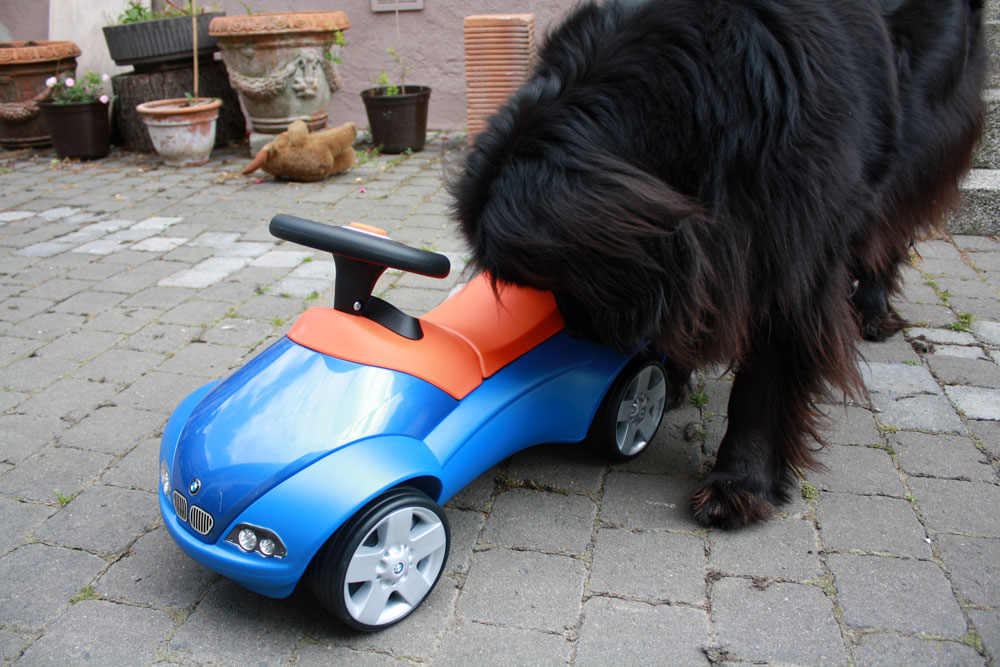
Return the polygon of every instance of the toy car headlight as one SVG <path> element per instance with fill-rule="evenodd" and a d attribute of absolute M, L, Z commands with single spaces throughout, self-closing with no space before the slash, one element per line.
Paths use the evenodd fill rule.
<path fill-rule="evenodd" d="M 255 552 L 265 557 L 283 558 L 288 552 L 281 539 L 273 531 L 248 524 L 241 523 L 232 530 L 225 540 L 235 545 L 246 553 Z"/>
<path fill-rule="evenodd" d="M 170 481 L 170 474 L 166 461 L 161 459 L 160 472 L 160 484 L 164 494 L 169 497 L 171 488 Z"/>

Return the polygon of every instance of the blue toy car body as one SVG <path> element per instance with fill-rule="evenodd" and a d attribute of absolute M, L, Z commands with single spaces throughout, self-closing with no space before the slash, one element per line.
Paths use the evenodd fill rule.
<path fill-rule="evenodd" d="M 663 412 L 666 393 L 662 367 L 647 358 L 632 362 L 600 345 L 570 336 L 545 312 L 499 343 L 510 347 L 512 337 L 530 348 L 507 361 L 504 350 L 494 359 L 475 345 L 476 332 L 448 329 L 447 301 L 436 324 L 434 311 L 417 323 L 422 337 L 409 338 L 348 310 L 310 308 L 288 334 L 227 378 L 197 389 L 178 406 L 165 427 L 160 450 L 160 509 L 171 536 L 194 560 L 256 592 L 273 597 L 287 597 L 304 577 L 321 601 L 346 623 L 368 631 L 397 622 L 420 604 L 441 575 L 450 537 L 441 504 L 495 464 L 532 444 L 604 439 L 611 454 L 631 459 L 651 440 Z M 466 345 L 477 351 L 479 364 L 501 366 L 468 373 L 436 368 L 450 360 L 432 357 L 423 367 L 404 369 L 441 331 L 450 336 L 436 354 Z M 453 299 L 491 299 L 489 307 L 506 327 L 511 322 L 508 306 L 482 276 Z M 279 215 L 271 227 L 286 225 L 321 235 L 333 228 Z M 358 251 L 334 248 L 335 258 L 355 261 Z M 332 249 L 327 241 L 293 238 L 314 247 Z M 449 312 L 469 321 L 461 300 Z M 338 260 L 338 283 L 347 276 Z M 335 349 L 344 341 L 345 355 Z"/>

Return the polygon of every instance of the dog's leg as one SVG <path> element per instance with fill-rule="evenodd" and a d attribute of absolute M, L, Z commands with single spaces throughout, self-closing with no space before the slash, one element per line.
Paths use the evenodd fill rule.
<path fill-rule="evenodd" d="M 720 445 L 713 470 L 691 497 L 695 518 L 703 525 L 733 528 L 766 519 L 773 513 L 774 506 L 787 500 L 790 477 L 778 455 L 776 448 L 765 439 L 763 417 L 768 407 L 768 394 L 776 391 L 765 364 L 759 357 L 752 367 L 745 367 L 738 371 L 729 398 L 727 431 Z"/>
<path fill-rule="evenodd" d="M 897 314 L 890 306 L 888 300 L 889 289 L 887 280 L 881 277 L 866 275 L 859 278 L 852 300 L 859 322 L 861 337 L 869 341 L 884 341 L 907 325 L 906 321 Z"/>

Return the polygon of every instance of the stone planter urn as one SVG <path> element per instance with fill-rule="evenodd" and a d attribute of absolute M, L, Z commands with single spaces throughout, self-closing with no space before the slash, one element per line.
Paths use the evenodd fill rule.
<path fill-rule="evenodd" d="M 342 11 L 320 11 L 215 17 L 210 24 L 209 34 L 216 39 L 232 85 L 239 95 L 249 117 L 251 128 L 250 142 L 252 154 L 287 128 L 293 120 L 303 120 L 313 132 L 327 125 L 330 97 L 343 84 L 333 59 L 338 55 L 337 34 L 351 26 L 347 17 Z"/>
<path fill-rule="evenodd" d="M 47 78 L 63 73 L 75 76 L 76 57 L 81 55 L 80 49 L 72 41 L 23 41 L 0 43 L 0 147 L 7 149 L 46 146 L 52 142 L 47 126 L 42 119 L 38 103 L 48 97 L 49 90 L 45 83 Z"/>

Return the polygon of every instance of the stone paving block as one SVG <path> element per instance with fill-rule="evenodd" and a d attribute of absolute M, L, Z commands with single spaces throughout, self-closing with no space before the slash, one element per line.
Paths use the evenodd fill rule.
<path fill-rule="evenodd" d="M 87 281 L 62 278 L 55 278 L 23 292 L 20 296 L 30 299 L 42 299 L 50 301 L 62 301 L 87 289 L 92 286 L 91 282 Z"/>
<path fill-rule="evenodd" d="M 527 449 L 513 456 L 505 465 L 505 474 L 515 481 L 534 486 L 577 493 L 596 494 L 600 489 L 604 472 L 604 461 L 589 448 L 582 443 L 541 445 Z"/>
<path fill-rule="evenodd" d="M 987 653 L 992 659 L 994 665 L 1000 657 L 1000 612 L 996 611 L 974 610 L 969 610 L 969 614 L 977 632 L 983 643 Z"/>
<path fill-rule="evenodd" d="M 157 284 L 164 287 L 206 288 L 226 278 L 231 274 L 247 265 L 251 259 L 247 257 L 216 257 L 212 256 L 191 268 L 182 270 L 170 276 L 161 278 Z"/>
<path fill-rule="evenodd" d="M 84 321 L 83 316 L 65 313 L 50 313 L 46 312 L 35 315 L 9 328 L 4 332 L 4 336 L 10 336 L 48 341 L 58 337 L 81 325 Z"/>
<path fill-rule="evenodd" d="M 705 654 L 710 644 L 708 615 L 703 610 L 680 606 L 658 605 L 599 597 L 586 600 L 574 666 L 655 665 L 661 664 L 706 666 L 710 664 Z"/>
<path fill-rule="evenodd" d="M 961 638 L 966 632 L 966 623 L 946 577 L 939 566 L 932 562 L 890 557 L 831 554 L 827 559 L 834 576 L 839 602 L 844 611 L 843 619 L 848 625 L 858 628 L 869 628 Z"/>
<path fill-rule="evenodd" d="M 163 415 L 125 406 L 108 406 L 96 410 L 85 419 L 60 435 L 59 442 L 63 445 L 118 455 L 126 453 L 138 444 L 142 439 L 160 432 L 165 422 Z"/>
<path fill-rule="evenodd" d="M 97 573 L 106 566 L 104 560 L 96 556 L 80 551 L 36 543 L 20 547 L 0 559 L 0 622 L 13 629 L 30 630 L 39 630 L 69 604 L 69 599 L 92 582 Z"/>
<path fill-rule="evenodd" d="M 953 357 L 965 359 L 969 359 L 990 360 L 988 355 L 980 346 L 970 346 L 940 345 L 933 345 L 932 356 L 943 357 Z"/>
<path fill-rule="evenodd" d="M 25 633 L 19 633 L 12 630 L 0 629 L 0 661 L 4 661 L 4 663 L 13 663 L 30 641 L 31 636 Z"/>
<path fill-rule="evenodd" d="M 38 298 L 26 298 L 22 296 L 18 296 L 5 299 L 0 303 L 0 322 L 18 323 L 35 315 L 51 308 L 54 302 L 51 300 L 45 300 Z"/>
<path fill-rule="evenodd" d="M 590 542 L 596 514 L 596 504 L 588 498 L 577 495 L 533 491 L 528 489 L 512 489 L 498 494 L 486 523 L 482 537 L 485 542 L 509 547 L 578 555 L 582 555 Z"/>
<path fill-rule="evenodd" d="M 870 410 L 862 408 L 843 405 L 821 405 L 820 409 L 827 420 L 822 430 L 822 435 L 825 442 L 831 444 L 855 444 L 862 445 L 879 444 L 883 439 L 877 423 Z"/>
<path fill-rule="evenodd" d="M 0 387 L 23 391 L 31 393 L 44 389 L 74 369 L 77 364 L 70 360 L 60 359 L 56 357 L 46 357 L 36 356 L 17 360 L 0 370 Z"/>
<path fill-rule="evenodd" d="M 450 507 L 475 510 L 484 513 L 492 503 L 494 493 L 497 486 L 496 479 L 500 473 L 499 468 L 494 467 L 485 472 L 452 497 L 446 504 Z"/>
<path fill-rule="evenodd" d="M 931 558 L 932 554 L 925 532 L 909 502 L 901 499 L 826 492 L 821 494 L 816 504 L 817 519 L 820 526 L 820 532 L 825 548 L 836 551 L 860 551 L 872 553 L 885 553 L 924 558 Z"/>
<path fill-rule="evenodd" d="M 17 414 L 9 415 L 0 415 L 0 460 L 15 464 L 21 461 L 50 442 L 62 431 L 68 426 L 59 419 Z"/>
<path fill-rule="evenodd" d="M 953 385 L 968 385 L 982 387 L 1000 388 L 1000 368 L 994 362 L 977 359 L 967 359 L 955 357 L 936 355 L 929 355 L 926 361 L 937 379 L 944 384 Z"/>
<path fill-rule="evenodd" d="M 920 394 L 940 394 L 941 390 L 928 370 L 921 366 L 912 366 L 904 364 L 873 363 L 860 364 L 861 375 L 867 389 L 872 393 L 889 394 L 897 396 Z"/>
<path fill-rule="evenodd" d="M 944 388 L 947 395 L 967 418 L 1000 421 L 1000 389 L 959 386 L 948 386 Z"/>
<path fill-rule="evenodd" d="M 822 490 L 864 494 L 879 494 L 902 497 L 905 491 L 896 469 L 888 452 L 882 449 L 867 447 L 832 445 L 823 449 L 819 455 L 819 461 L 826 467 L 826 471 L 809 471 L 806 476 L 810 482 Z"/>
<path fill-rule="evenodd" d="M 873 402 L 876 409 L 876 417 L 883 426 L 909 430 L 936 432 L 961 432 L 963 428 L 962 421 L 944 396 L 921 395 L 901 398 L 888 394 L 873 395 Z"/>
<path fill-rule="evenodd" d="M 110 308 L 119 304 L 123 299 L 123 295 L 111 292 L 88 291 L 73 296 L 55 305 L 51 311 L 91 316 L 99 314 Z"/>
<path fill-rule="evenodd" d="M 729 575 L 745 575 L 761 578 L 801 581 L 817 579 L 823 576 L 815 530 L 810 521 L 798 519 L 773 519 L 762 523 L 732 531 L 713 530 L 709 536 L 711 551 L 709 565 L 711 570 Z"/>
<path fill-rule="evenodd" d="M 875 633 L 863 636 L 858 646 L 854 651 L 855 665 L 964 665 L 968 666 L 985 665 L 985 660 L 970 646 L 954 641 L 938 641 L 888 634 Z"/>
<path fill-rule="evenodd" d="M 228 312 L 230 308 L 227 304 L 217 302 L 197 300 L 189 300 L 171 309 L 159 318 L 159 322 L 164 323 L 203 327 L 209 326 L 222 319 Z"/>
<path fill-rule="evenodd" d="M 105 332 L 79 330 L 67 333 L 38 349 L 38 354 L 42 356 L 52 356 L 80 361 L 91 359 L 106 351 L 121 339 L 121 335 Z M 0 351 L 0 363 L 2 363 L 2 351 Z"/>
<path fill-rule="evenodd" d="M 106 311 L 90 320 L 84 325 L 86 329 L 126 334 L 134 334 L 151 322 L 160 314 L 159 310 L 148 308 L 133 308 L 117 307 Z"/>
<path fill-rule="evenodd" d="M 190 661 L 223 665 L 282 664 L 287 662 L 316 612 L 303 605 L 301 596 L 296 595 L 285 599 L 274 600 L 257 595 L 224 578 L 214 585 L 195 610 L 178 629 L 168 645 L 168 650 Z"/>
<path fill-rule="evenodd" d="M 963 261 L 957 258 L 953 259 L 945 259 L 925 258 L 921 260 L 919 267 L 923 273 L 936 277 L 960 278 L 973 279 L 977 278 L 976 272 Z"/>
<path fill-rule="evenodd" d="M 160 439 L 156 437 L 142 440 L 133 450 L 119 460 L 102 475 L 101 481 L 110 485 L 131 489 L 136 489 L 156 493 L 158 489 L 158 458 Z"/>
<path fill-rule="evenodd" d="M 204 377 L 213 379 L 225 376 L 242 362 L 246 352 L 244 348 L 228 345 L 219 345 L 208 343 L 192 343 L 179 351 L 171 358 L 160 365 L 159 369 L 163 371 Z"/>
<path fill-rule="evenodd" d="M 453 574 L 459 574 L 467 572 L 473 551 L 483 527 L 485 517 L 480 512 L 465 510 L 460 510 L 448 505 L 446 510 L 451 532 L 451 542 L 445 572 Z"/>
<path fill-rule="evenodd" d="M 598 532 L 589 587 L 593 593 L 651 601 L 685 602 L 695 605 L 704 604 L 706 593 L 704 580 L 707 568 L 704 539 L 691 535 L 661 532 L 636 532 L 614 528 L 603 528 Z"/>
<path fill-rule="evenodd" d="M 694 479 L 700 474 L 702 462 L 701 436 L 708 438 L 711 428 L 701 429 L 699 409 L 692 407 L 676 409 L 666 414 L 655 436 L 641 455 L 627 462 L 611 462 L 599 457 L 595 459 L 605 465 L 611 464 L 612 469 L 640 473 L 663 474 Z"/>
<path fill-rule="evenodd" d="M 291 324 L 291 320 L 303 310 L 301 299 L 285 298 L 278 295 L 266 295 L 264 296 L 256 296 L 243 303 L 236 311 L 235 315 L 239 317 L 269 321 L 283 320 L 282 324 L 277 326 L 287 326 Z"/>
<path fill-rule="evenodd" d="M 130 383 L 156 366 L 164 359 L 164 355 L 151 352 L 144 352 L 126 349 L 115 348 L 105 352 L 73 371 L 72 375 L 85 378 L 93 381 L 120 384 Z"/>
<path fill-rule="evenodd" d="M 124 549 L 147 529 L 159 516 L 155 495 L 146 492 L 122 489 L 101 484 L 87 488 L 41 526 L 36 532 L 37 539 L 106 554 L 116 554 Z"/>
<path fill-rule="evenodd" d="M 967 314 L 971 314 L 975 320 L 1000 320 L 1000 302 L 993 299 L 978 299 L 958 297 L 953 297 L 949 301 L 952 308 L 956 313 Z M 985 276 L 986 280 L 990 282 L 994 287 L 994 289 L 1000 289 L 999 274 L 994 273 Z"/>
<path fill-rule="evenodd" d="M 113 458 L 107 455 L 73 449 L 49 446 L 43 449 L 20 463 L 13 469 L 0 476 L 0 492 L 16 498 L 49 503 L 56 502 L 60 494 L 66 497 L 74 495 L 90 482 L 96 479 Z"/>
<path fill-rule="evenodd" d="M 1000 346 L 1000 322 L 988 321 L 974 321 L 970 327 L 977 339 L 989 345 Z"/>
<path fill-rule="evenodd" d="M 497 548 L 473 554 L 472 563 L 456 611 L 463 617 L 488 623 L 496 623 L 553 632 L 562 632 L 574 626 L 578 618 L 586 567 L 582 561 L 565 556 L 510 550 Z"/>
<path fill-rule="evenodd" d="M 696 486 L 693 480 L 656 475 L 610 472 L 606 479 L 603 500 L 599 514 L 601 520 L 610 524 L 636 529 L 656 530 L 660 529 L 694 531 L 700 531 L 702 527 L 693 520 L 690 508 L 690 494 Z"/>
<path fill-rule="evenodd" d="M 466 667 L 470 665 L 519 667 L 570 664 L 571 644 L 562 637 L 548 633 L 512 628 L 505 628 L 471 622 L 459 624 L 444 635 L 439 652 L 433 662 L 436 667 Z"/>
<path fill-rule="evenodd" d="M 63 662 L 114 665 L 146 665 L 156 656 L 159 645 L 165 641 L 174 626 L 173 619 L 163 611 L 122 605 L 93 600 L 88 600 L 72 605 L 66 613 L 54 622 L 40 639 L 31 645 L 17 663 L 23 665 L 50 665 Z"/>
<path fill-rule="evenodd" d="M 187 395 L 205 383 L 205 378 L 182 375 L 157 371 L 153 371 L 141 377 L 128 388 L 113 399 L 117 404 L 147 410 L 170 414 Z"/>
<path fill-rule="evenodd" d="M 994 461 L 1000 459 L 1000 422 L 990 421 L 974 421 L 970 423 L 970 427 L 975 436 L 981 443 L 986 452 Z"/>
<path fill-rule="evenodd" d="M 986 283 L 978 279 L 967 279 L 941 278 L 936 281 L 939 288 L 943 291 L 949 293 L 949 301 L 954 308 L 953 299 L 958 298 L 995 300 L 997 296 L 993 288 Z M 960 313 L 960 309 L 956 309 Z"/>
<path fill-rule="evenodd" d="M 71 424 L 82 419 L 112 396 L 117 391 L 114 386 L 90 381 L 65 378 L 55 382 L 20 404 L 19 412 L 43 416 L 60 417 Z"/>
<path fill-rule="evenodd" d="M 416 658 L 431 658 L 435 653 L 441 636 L 453 615 L 458 590 L 456 582 L 449 577 L 443 575 L 425 601 L 401 623 L 375 633 L 359 633 L 348 629 L 327 614 L 322 617 L 314 633 L 319 642 L 334 644 L 356 649 L 367 649 Z M 310 602 L 317 609 L 316 602 Z"/>
<path fill-rule="evenodd" d="M 198 327 L 176 325 L 172 324 L 162 324 L 157 322 L 146 326 L 119 344 L 123 348 L 169 355 L 175 352 L 197 338 L 201 331 Z"/>
<path fill-rule="evenodd" d="M 713 584 L 711 596 L 711 612 L 714 631 L 719 650 L 730 659 L 817 665 L 847 663 L 840 630 L 834 617 L 833 605 L 818 586 L 775 582 L 762 588 L 750 580 L 739 578 L 724 578 Z"/>
<path fill-rule="evenodd" d="M 226 318 L 221 320 L 202 334 L 201 339 L 209 343 L 216 343 L 224 345 L 238 345 L 244 347 L 255 347 L 268 336 L 272 334 L 274 327 L 270 324 L 251 319 L 235 318 Z"/>
<path fill-rule="evenodd" d="M 896 452 L 900 467 L 906 474 L 924 477 L 935 476 L 945 478 L 959 478 L 977 481 L 991 482 L 996 480 L 996 472 L 988 463 L 986 457 L 969 438 L 939 434 L 933 435 L 914 432 L 900 432 L 889 437 L 890 444 Z"/>
<path fill-rule="evenodd" d="M 34 530 L 56 511 L 55 507 L 34 503 L 22 502 L 8 498 L 0 497 L 0 525 L 4 525 L 4 530 L 0 534 L 0 556 L 12 550 L 33 534 Z"/>
<path fill-rule="evenodd" d="M 903 319 L 913 324 L 922 326 L 937 327 L 947 326 L 957 321 L 955 314 L 946 306 L 923 304 L 912 304 L 905 302 L 894 303 L 894 308 Z"/>
<path fill-rule="evenodd" d="M 196 292 L 190 289 L 171 287 L 150 286 L 128 297 L 122 302 L 125 307 L 142 307 L 155 308 L 161 310 L 167 310 L 191 298 Z"/>
<path fill-rule="evenodd" d="M 956 589 L 965 600 L 972 604 L 996 608 L 1000 608 L 1000 540 L 979 538 L 960 535 L 943 535 L 936 536 L 935 543 L 941 551 L 941 557 Z"/>
<path fill-rule="evenodd" d="M 1000 487 L 994 484 L 927 478 L 912 477 L 907 481 L 917 500 L 919 508 L 929 528 L 941 532 L 961 532 L 994 537 L 1000 537 L 1000 523 L 995 518 L 1000 515 Z"/>
<path fill-rule="evenodd" d="M 406 659 L 369 651 L 356 651 L 345 647 L 320 644 L 310 644 L 301 649 L 294 663 L 298 667 L 328 667 L 332 665 L 350 665 L 354 667 L 411 667 L 419 664 Z"/>
<path fill-rule="evenodd" d="M 20 338 L 8 337 L 0 337 L 0 367 L 5 366 L 19 359 L 29 356 L 45 344 L 40 341 Z"/>
<path fill-rule="evenodd" d="M 185 554 L 175 543 L 165 528 L 160 527 L 142 536 L 129 548 L 128 552 L 101 577 L 95 587 L 97 592 L 115 600 L 123 600 L 161 607 L 165 606 L 184 609 L 192 608 L 200 599 L 209 584 L 217 575 L 199 565 Z"/>

